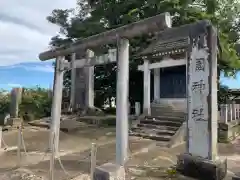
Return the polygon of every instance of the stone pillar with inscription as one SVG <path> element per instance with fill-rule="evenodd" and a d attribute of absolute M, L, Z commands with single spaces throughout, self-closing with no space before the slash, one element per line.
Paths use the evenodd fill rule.
<path fill-rule="evenodd" d="M 208 24 L 206 27 L 201 27 L 203 31 L 199 31 L 199 27 L 195 29 L 191 29 L 190 38 L 190 45 L 188 54 L 187 71 L 187 107 L 188 111 L 187 124 L 187 152 L 178 157 L 178 162 L 177 169 L 184 174 L 199 179 L 217 180 L 225 178 L 226 172 L 226 160 L 224 161 L 218 160 L 217 155 L 217 130 L 218 124 L 217 83 L 217 34 L 215 28 Z"/>

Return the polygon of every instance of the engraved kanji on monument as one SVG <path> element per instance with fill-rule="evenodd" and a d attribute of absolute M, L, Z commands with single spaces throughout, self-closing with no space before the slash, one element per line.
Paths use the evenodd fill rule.
<path fill-rule="evenodd" d="M 189 70 L 188 79 L 189 80 L 188 87 L 188 118 L 189 138 L 188 147 L 189 145 L 189 152 L 195 155 L 208 158 L 208 152 L 209 148 L 207 147 L 209 142 L 208 143 L 209 138 L 208 129 L 208 100 L 207 100 L 209 93 L 209 65 L 208 61 L 209 51 L 206 45 L 204 46 L 199 46 L 199 41 L 204 42 L 203 44 L 206 44 L 206 35 L 203 35 L 198 38 L 193 43 L 190 56 L 188 65 Z M 198 140 L 199 145 L 196 145 L 196 140 Z"/>

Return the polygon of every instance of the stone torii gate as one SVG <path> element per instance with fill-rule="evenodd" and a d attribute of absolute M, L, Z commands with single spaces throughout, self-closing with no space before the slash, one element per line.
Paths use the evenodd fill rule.
<path fill-rule="evenodd" d="M 56 144 L 54 139 L 59 140 L 59 134 L 60 120 L 61 108 L 62 90 L 63 76 L 64 68 L 66 67 L 66 63 L 64 59 L 64 56 L 75 53 L 82 52 L 88 50 L 92 50 L 102 45 L 106 45 L 111 43 L 117 43 L 117 64 L 118 68 L 117 75 L 117 89 L 116 132 L 116 165 L 114 169 L 118 170 L 122 170 L 125 163 L 128 158 L 128 103 L 129 59 L 129 41 L 128 39 L 145 34 L 163 30 L 171 27 L 171 17 L 169 13 L 164 13 L 159 15 L 136 22 L 128 25 L 86 38 L 82 40 L 76 42 L 67 47 L 58 48 L 44 52 L 39 55 L 40 60 L 44 61 L 49 59 L 56 58 L 56 66 L 54 92 L 53 102 L 52 109 L 52 136 L 51 138 L 55 145 L 52 150 L 53 154 L 56 150 L 58 153 L 58 140 Z M 91 53 L 87 53 L 86 59 L 91 59 Z M 120 178 L 118 175 L 118 179 L 125 179 L 124 173 Z M 89 93 L 88 98 L 93 94 Z M 104 176 L 108 179 L 110 177 Z"/>

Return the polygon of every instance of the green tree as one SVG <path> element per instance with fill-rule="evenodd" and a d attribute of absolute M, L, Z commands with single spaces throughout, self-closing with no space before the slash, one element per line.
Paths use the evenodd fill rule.
<path fill-rule="evenodd" d="M 0 114 L 5 115 L 3 114 L 9 113 L 10 101 L 10 96 L 8 92 L 4 90 L 0 90 Z"/>
<path fill-rule="evenodd" d="M 59 36 L 53 37 L 50 44 L 54 47 L 56 47 L 68 44 L 78 39 L 80 39 L 114 28 L 152 16 L 165 12 L 170 12 L 173 19 L 173 26 L 179 26 L 185 24 L 194 22 L 203 19 L 209 19 L 218 28 L 220 40 L 222 48 L 222 55 L 218 62 L 220 70 L 224 72 L 226 76 L 234 76 L 240 67 L 240 62 L 235 50 L 234 47 L 239 39 L 239 33 L 240 23 L 239 19 L 240 11 L 240 2 L 237 0 L 147 0 L 149 1 L 141 0 L 78 0 L 76 10 L 64 10 L 56 9 L 47 19 L 52 23 L 60 26 L 60 33 L 64 35 L 64 39 Z M 137 92 L 135 87 L 142 87 L 142 73 L 137 70 L 137 66 L 141 60 L 135 59 L 133 55 L 147 47 L 151 43 L 152 35 L 147 35 L 131 40 L 130 57 L 130 84 L 129 93 L 130 101 L 142 101 L 142 88 L 138 88 Z M 96 101 L 99 106 L 105 102 L 110 96 L 115 96 L 116 92 L 116 65 L 112 64 L 96 68 L 95 81 L 96 97 Z M 69 81 L 69 75 L 66 75 L 65 81 Z"/>
<path fill-rule="evenodd" d="M 24 88 L 22 95 L 22 101 L 20 105 L 20 116 L 22 116 L 26 113 L 33 115 L 36 118 L 40 118 L 48 116 L 50 116 L 51 112 L 51 98 L 49 95 L 49 90 L 43 88 L 37 87 L 33 87 L 35 88 Z"/>
<path fill-rule="evenodd" d="M 48 89 L 46 89 L 38 87 L 35 87 L 31 88 L 23 88 L 21 103 L 19 107 L 19 113 L 20 117 L 22 117 L 27 113 L 36 119 L 48 116 L 52 115 L 51 114 L 51 103 L 52 101 L 51 96 Z M 9 113 L 10 113 L 10 100 L 11 102 L 10 92 L 2 90 L 0 90 L 0 114 L 3 115 Z"/>

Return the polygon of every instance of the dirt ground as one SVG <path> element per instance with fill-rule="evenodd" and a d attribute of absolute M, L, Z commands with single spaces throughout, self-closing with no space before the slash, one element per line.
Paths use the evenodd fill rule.
<path fill-rule="evenodd" d="M 55 162 L 55 179 L 62 180 L 72 179 L 73 178 L 80 175 L 85 175 L 88 177 L 90 166 L 90 153 L 91 143 L 94 142 L 97 144 L 97 166 L 107 162 L 115 162 L 115 128 L 98 128 L 93 126 L 87 127 L 83 125 L 76 131 L 66 133 L 62 132 L 60 134 L 60 152 L 59 154 L 61 162 L 57 159 Z M 150 180 L 160 179 L 164 180 L 169 178 L 169 174 L 166 172 L 168 168 L 176 164 L 177 155 L 185 151 L 185 146 L 183 145 L 170 149 L 158 147 L 155 141 L 147 140 L 139 138 L 130 137 L 129 144 L 129 160 L 126 165 L 127 179 Z M 23 130 L 24 142 L 26 146 L 27 154 L 22 149 L 21 167 L 44 179 L 48 179 L 49 173 L 49 159 L 50 157 L 47 151 L 49 143 L 49 130 L 47 129 L 28 126 Z M 219 150 L 220 158 L 228 158 L 229 174 L 240 173 L 240 141 L 235 140 L 232 144 L 219 144 Z M 16 151 L 8 151 L 10 152 L 5 152 L 0 155 L 0 177 L 7 173 L 12 173 L 16 168 L 18 160 Z M 3 133 L 3 138 L 8 146 L 17 146 L 17 130 L 8 131 Z M 171 179 L 186 179 L 188 178 L 178 176 L 178 177 Z M 30 178 L 32 180 L 36 179 Z"/>

